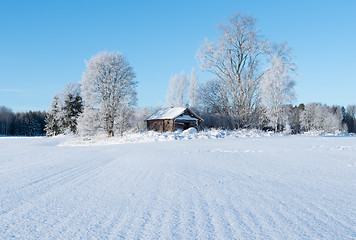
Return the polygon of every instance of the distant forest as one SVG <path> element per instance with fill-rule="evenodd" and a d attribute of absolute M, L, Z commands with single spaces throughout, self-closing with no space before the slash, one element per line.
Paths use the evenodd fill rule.
<path fill-rule="evenodd" d="M 33 112 L 32 111 L 21 113 L 15 113 L 10 109 L 4 106 L 0 106 L 0 135 L 13 136 L 44 136 L 46 133 L 45 128 L 45 124 L 46 112 L 39 112 L 41 111 Z"/>
<path fill-rule="evenodd" d="M 329 127 L 338 126 L 339 130 L 351 133 L 356 133 L 356 125 L 355 106 L 349 106 L 345 109 L 344 107 L 330 107 L 323 105 L 314 103 L 305 105 L 301 104 L 297 107 L 293 107 L 290 105 L 285 105 L 284 108 L 289 110 L 290 121 L 292 130 L 290 133 L 295 134 L 316 130 L 319 131 L 327 131 L 338 130 Z M 49 121 L 51 116 L 50 112 L 38 111 L 31 111 L 18 113 L 14 113 L 11 109 L 4 106 L 0 106 L 0 136 L 45 136 L 47 132 L 46 127 L 48 128 Z M 196 110 L 204 119 L 204 121 L 202 125 L 203 129 L 216 128 L 233 129 L 229 123 L 228 119 L 224 115 L 209 112 Z M 134 115 L 134 121 L 132 125 L 132 129 L 141 131 L 147 130 L 143 120 L 152 113 L 152 110 L 147 108 L 143 109 L 137 108 Z M 273 129 L 269 128 L 265 125 L 260 129 L 273 131 Z M 62 130 L 57 133 L 66 133 Z M 339 116 L 335 118 L 331 116 Z"/>

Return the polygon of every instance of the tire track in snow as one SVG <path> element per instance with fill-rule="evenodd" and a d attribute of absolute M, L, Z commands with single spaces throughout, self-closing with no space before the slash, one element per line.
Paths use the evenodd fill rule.
<path fill-rule="evenodd" d="M 113 160 L 111 161 L 105 162 L 96 169 L 75 179 L 74 183 L 77 186 L 71 195 L 75 195 L 75 191 L 78 191 L 82 193 L 82 198 L 77 200 L 80 202 L 88 203 L 90 207 L 84 206 L 82 205 L 78 206 L 80 215 L 93 216 L 89 218 L 85 218 L 85 225 L 92 230 L 88 232 L 94 236 L 98 233 L 98 237 L 110 234 L 110 225 L 112 225 L 111 221 L 115 221 L 118 217 L 114 217 L 118 215 L 118 213 L 111 211 L 106 207 L 115 207 L 115 203 L 109 202 L 108 203 L 109 206 L 96 205 L 92 198 L 90 193 L 95 192 L 100 193 L 101 197 L 105 197 L 108 193 L 106 189 L 107 185 L 110 185 L 111 183 L 109 179 L 114 176 L 115 167 L 114 169 L 111 163 L 117 160 Z M 64 226 L 68 228 L 78 225 L 78 214 L 75 218 L 67 219 L 69 220 Z M 72 234 L 78 235 L 82 235 L 83 231 L 79 225 L 77 231 Z M 105 211 L 98 210 L 100 208 L 105 209 Z M 100 233 L 96 230 L 100 227 Z M 86 189 L 89 191 L 84 191 L 81 189 Z M 88 238 L 85 235 L 81 237 Z"/>
<path fill-rule="evenodd" d="M 39 177 L 39 179 L 33 182 L 28 183 L 27 185 L 16 190 L 15 194 L 17 191 L 21 192 L 21 196 L 16 196 L 20 201 L 10 204 L 10 208 L 2 212 L 4 218 L 12 219 L 16 219 L 16 216 L 30 216 L 37 207 L 35 207 L 39 202 L 43 202 L 55 196 L 60 192 L 66 191 L 75 185 L 77 181 L 84 182 L 92 178 L 99 173 L 103 171 L 103 167 L 99 166 L 107 164 L 108 161 L 87 161 L 84 166 L 82 162 L 80 163 L 81 167 L 76 166 L 68 168 L 58 168 L 62 170 L 48 175 L 44 177 Z M 69 213 L 68 218 L 77 217 L 79 216 Z M 62 216 L 62 222 L 66 222 L 67 216 Z M 13 226 L 15 226 L 17 222 L 13 222 Z M 40 209 L 36 211 L 42 212 L 43 210 Z M 15 192 L 9 193 L 13 196 Z"/>
<path fill-rule="evenodd" d="M 17 200 L 17 205 L 35 198 L 39 198 L 39 196 L 43 195 L 56 190 L 52 190 L 49 188 L 54 188 L 59 185 L 64 185 L 69 182 L 74 183 L 76 178 L 80 178 L 84 173 L 88 174 L 87 173 L 92 171 L 99 166 L 96 164 L 87 164 L 87 166 L 77 166 L 65 168 L 58 168 L 59 171 L 50 174 L 46 171 L 44 176 L 39 175 L 36 180 L 33 180 L 24 186 L 18 187 L 15 189 L 10 189 L 7 193 L 3 193 L 3 196 L 10 201 L 14 198 Z M 2 209 L 2 215 L 16 208 L 16 205 L 12 205 L 13 209 Z M 91 177 L 90 173 L 86 178 L 87 179 Z"/>
<path fill-rule="evenodd" d="M 193 143 L 159 143 L 87 148 L 53 148 L 58 154 L 63 151 L 68 156 L 74 152 L 84 154 L 87 158 L 76 161 L 77 154 L 66 160 L 44 155 L 55 162 L 18 166 L 11 166 L 14 183 L 4 177 L 8 186 L 0 190 L 7 189 L 8 197 L 18 189 L 19 194 L 12 199 L 24 198 L 22 204 L 3 201 L 5 194 L 0 196 L 4 208 L 19 206 L 10 213 L 0 215 L 0 237 L 13 238 L 39 239 L 43 238 L 86 239 L 261 239 L 301 239 L 320 238 L 351 239 L 355 238 L 355 208 L 351 199 L 341 199 L 355 196 L 350 189 L 353 185 L 344 180 L 337 184 L 333 182 L 333 178 L 326 182 L 321 181 L 329 172 L 338 177 L 338 172 L 331 172 L 332 164 L 322 166 L 320 172 L 316 171 L 321 163 L 328 163 L 333 159 L 320 161 L 308 158 L 317 158 L 319 153 L 299 151 L 303 148 L 283 152 L 283 156 L 279 156 L 279 146 L 275 148 L 275 142 L 289 146 L 280 140 L 272 139 L 262 155 L 259 151 L 242 153 L 245 142 L 236 140 L 230 143 L 215 141 L 205 141 L 204 146 Z M 298 153 L 303 165 L 287 160 Z M 346 168 L 338 168 L 350 175 L 354 169 Z M 212 146 L 228 151 L 211 152 Z M 16 172 L 25 172 L 21 177 L 16 176 Z M 246 149 L 258 149 L 249 145 Z M 292 139 L 285 138 L 289 145 Z M 183 147 L 189 154 L 183 153 Z M 136 149 L 147 146 L 139 151 Z"/>

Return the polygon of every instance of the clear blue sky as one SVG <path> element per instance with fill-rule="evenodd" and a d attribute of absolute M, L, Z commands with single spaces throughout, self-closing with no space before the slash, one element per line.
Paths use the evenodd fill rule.
<path fill-rule="evenodd" d="M 225 0 L 213 1 L 110 1 L 105 0 L 91 1 L 40 1 L 0 0 L 0 104 L 9 107 L 14 111 L 46 110 L 51 103 L 54 94 L 61 92 L 63 87 L 70 82 L 80 82 L 82 73 L 85 69 L 85 61 L 102 50 L 119 51 L 123 53 L 134 68 L 137 76 L 139 106 L 155 106 L 164 104 L 169 80 L 172 75 L 183 70 L 188 73 L 194 68 L 199 69 L 195 55 L 204 38 L 213 39 L 218 36 L 217 26 L 238 11 L 253 15 L 257 20 L 257 26 L 265 37 L 271 41 L 287 41 L 293 49 L 300 77 L 297 81 L 297 103 L 319 102 L 331 105 L 343 105 L 356 104 L 356 1 L 350 0 L 330 1 L 326 0 L 302 1 L 256 1 Z M 209 75 L 198 72 L 199 81 L 204 82 Z"/>

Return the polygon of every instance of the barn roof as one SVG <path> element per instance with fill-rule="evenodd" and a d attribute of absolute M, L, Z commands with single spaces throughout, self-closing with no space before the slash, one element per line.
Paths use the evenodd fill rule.
<path fill-rule="evenodd" d="M 157 111 L 147 118 L 146 120 L 150 120 L 167 119 L 176 119 L 187 110 L 188 110 L 190 114 L 194 116 L 197 119 L 202 120 L 199 116 L 186 107 L 174 107 L 170 108 L 163 108 Z"/>

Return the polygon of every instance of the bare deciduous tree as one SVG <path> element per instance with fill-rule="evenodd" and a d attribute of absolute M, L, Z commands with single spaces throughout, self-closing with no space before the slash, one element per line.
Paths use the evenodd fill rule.
<path fill-rule="evenodd" d="M 206 41 L 197 54 L 201 69 L 213 73 L 218 79 L 224 83 L 229 96 L 229 114 L 237 120 L 237 127 L 249 127 L 252 120 L 253 114 L 258 103 L 258 85 L 263 73 L 258 70 L 259 60 L 266 51 L 268 44 L 259 37 L 258 32 L 255 27 L 255 19 L 247 15 L 243 15 L 238 13 L 231 18 L 228 24 L 219 27 L 222 33 L 220 38 L 216 41 L 212 42 Z"/>
<path fill-rule="evenodd" d="M 188 96 L 187 89 L 188 83 L 187 85 L 188 76 L 182 71 L 180 75 L 176 74 L 172 77 L 171 77 L 169 86 L 166 99 L 167 99 L 167 106 L 170 107 L 182 107 L 187 105 L 188 103 L 188 99 L 187 101 Z"/>
<path fill-rule="evenodd" d="M 188 94 L 189 100 L 189 106 L 194 109 L 197 108 L 199 95 L 199 86 L 197 74 L 194 68 L 193 68 L 190 75 L 190 81 Z"/>
<path fill-rule="evenodd" d="M 200 88 L 200 93 L 201 98 L 200 99 L 203 113 L 204 112 L 211 113 L 213 114 L 217 113 L 219 114 L 228 116 L 229 114 L 228 98 L 227 94 L 226 89 L 223 84 L 223 82 L 215 80 L 209 80 L 203 84 Z"/>
<path fill-rule="evenodd" d="M 261 96 L 262 104 L 266 109 L 266 115 L 275 131 L 276 132 L 278 131 L 278 127 L 282 125 L 282 105 L 285 104 L 291 103 L 295 96 L 294 89 L 295 84 L 294 75 L 295 64 L 292 62 L 291 53 L 290 55 L 291 49 L 284 43 L 280 45 L 276 45 L 271 52 L 269 62 L 269 67 L 266 71 L 262 79 L 260 86 L 260 92 Z"/>

